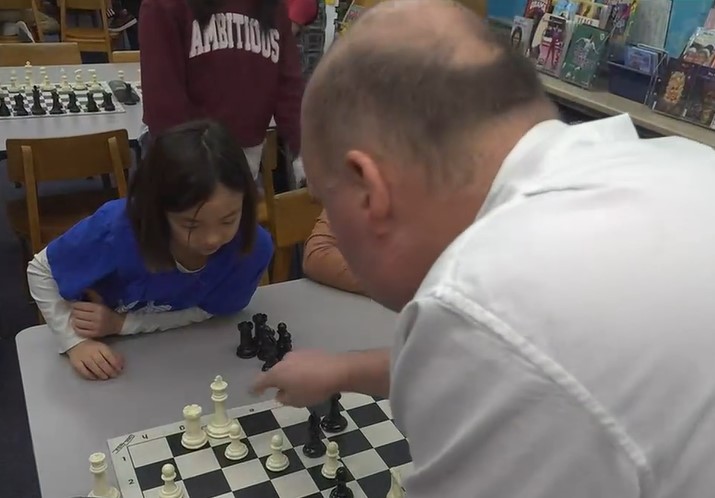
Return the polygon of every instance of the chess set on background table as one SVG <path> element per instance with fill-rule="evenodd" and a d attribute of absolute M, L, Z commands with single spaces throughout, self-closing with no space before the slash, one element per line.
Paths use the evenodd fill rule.
<path fill-rule="evenodd" d="M 205 414 L 202 405 L 191 402 L 183 408 L 183 420 L 111 438 L 107 442 L 110 457 L 116 474 L 118 489 L 108 484 L 106 455 L 102 452 L 93 453 L 89 459 L 94 482 L 90 496 L 109 498 L 300 498 L 402 498 L 406 496 L 402 482 L 413 471 L 408 441 L 394 423 L 388 400 L 354 393 L 336 394 L 324 404 L 309 408 L 293 408 L 269 401 L 227 409 L 227 380 L 217 375 L 210 385 L 213 413 Z M 256 314 L 252 322 L 238 324 L 242 339 L 236 354 L 245 358 L 256 356 L 262 349 L 267 360 L 263 368 L 272 368 L 282 355 L 273 348 L 286 352 L 292 348 L 292 339 L 284 323 L 279 324 L 279 340 L 271 342 L 272 331 L 264 314 Z"/>
<path fill-rule="evenodd" d="M 0 83 L 0 119 L 19 119 L 35 117 L 67 116 L 71 115 L 126 112 L 123 104 L 114 99 L 118 94 L 124 105 L 135 105 L 140 99 L 138 91 L 141 85 L 124 81 L 123 71 L 119 71 L 117 80 L 110 82 L 98 81 L 96 71 L 92 69 L 88 70 L 91 80 L 85 83 L 82 69 L 76 69 L 74 81 L 70 83 L 64 69 L 60 69 L 60 82 L 51 82 L 45 67 L 40 67 L 40 82 L 34 82 L 32 67 L 28 62 L 25 67 L 25 77 L 22 83 L 18 82 L 16 72 L 12 69 L 9 83 Z"/>

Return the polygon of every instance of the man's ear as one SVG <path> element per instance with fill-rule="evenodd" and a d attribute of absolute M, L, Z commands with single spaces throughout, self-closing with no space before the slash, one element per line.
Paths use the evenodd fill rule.
<path fill-rule="evenodd" d="M 368 210 L 368 215 L 375 221 L 381 220 L 388 216 L 390 209 L 390 200 L 389 189 L 384 167 L 376 158 L 362 151 L 352 150 L 345 155 L 345 164 L 350 183 L 356 188 L 360 199 L 361 207 Z"/>

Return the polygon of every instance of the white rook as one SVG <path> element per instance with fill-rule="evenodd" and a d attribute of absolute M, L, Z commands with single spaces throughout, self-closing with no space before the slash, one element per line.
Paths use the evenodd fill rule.
<path fill-rule="evenodd" d="M 228 417 L 226 405 L 227 396 L 226 392 L 228 385 L 220 375 L 215 377 L 214 381 L 210 385 L 212 392 L 211 398 L 214 403 L 214 413 L 210 422 L 207 427 L 207 432 L 210 437 L 217 439 L 226 438 L 229 434 L 229 430 L 231 425 L 231 421 Z"/>
<path fill-rule="evenodd" d="M 90 465 L 90 471 L 93 475 L 93 481 L 94 481 L 92 490 L 89 494 L 90 497 L 97 498 L 119 498 L 120 494 L 117 488 L 110 486 L 107 481 L 106 472 L 108 467 L 106 463 L 106 456 L 104 453 L 98 452 L 90 455 L 89 459 Z"/>
<path fill-rule="evenodd" d="M 185 424 L 185 430 L 181 440 L 183 446 L 188 449 L 197 449 L 203 446 L 208 440 L 207 435 L 201 427 L 201 423 L 202 407 L 196 404 L 184 406 L 183 413 Z"/>

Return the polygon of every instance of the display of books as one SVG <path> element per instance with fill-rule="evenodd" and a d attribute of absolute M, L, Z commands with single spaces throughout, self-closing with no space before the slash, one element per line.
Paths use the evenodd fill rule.
<path fill-rule="evenodd" d="M 686 62 L 680 59 L 674 59 L 669 62 L 666 74 L 661 80 L 656 90 L 656 97 L 654 100 L 653 110 L 676 117 L 681 118 L 685 117 L 686 107 L 692 86 L 695 70 L 698 66 L 694 64 Z"/>
<path fill-rule="evenodd" d="M 538 47 L 538 51 L 536 54 L 536 66 L 539 71 L 555 76 L 559 75 L 570 37 L 570 25 L 565 18 L 551 14 L 545 14 L 540 21 L 539 38 L 535 36 L 532 42 L 532 51 Z"/>
<path fill-rule="evenodd" d="M 527 54 L 527 49 L 530 45 L 533 30 L 534 20 L 520 16 L 514 17 L 510 38 L 510 43 L 512 48 L 522 54 Z"/>
<path fill-rule="evenodd" d="M 570 83 L 586 88 L 590 88 L 597 74 L 598 68 L 606 50 L 608 39 L 608 33 L 604 30 L 585 24 L 580 24 L 575 27 L 561 70 L 561 79 Z"/>

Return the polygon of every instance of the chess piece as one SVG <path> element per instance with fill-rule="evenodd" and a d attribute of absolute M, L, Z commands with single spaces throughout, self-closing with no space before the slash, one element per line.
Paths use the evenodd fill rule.
<path fill-rule="evenodd" d="M 7 105 L 4 97 L 3 97 L 1 98 L 0 99 L 0 117 L 7 117 L 11 116 L 11 112 L 8 106 Z"/>
<path fill-rule="evenodd" d="M 252 334 L 253 330 L 253 323 L 249 321 L 245 321 L 238 324 L 238 328 L 240 335 L 240 343 L 236 350 L 236 354 L 239 358 L 246 359 L 252 358 L 256 356 L 258 352 L 258 347 Z"/>
<path fill-rule="evenodd" d="M 235 422 L 230 425 L 229 432 L 229 437 L 231 442 L 227 447 L 225 451 L 225 457 L 230 460 L 240 460 L 246 457 L 248 453 L 248 447 L 241 441 L 242 433 L 241 426 Z"/>
<path fill-rule="evenodd" d="M 401 483 L 401 477 L 398 472 L 394 469 L 390 469 L 391 479 L 391 485 L 389 490 L 385 498 L 405 498 L 406 496 L 405 491 Z"/>
<path fill-rule="evenodd" d="M 52 90 L 51 97 L 52 95 L 52 107 L 50 111 L 50 115 L 55 115 L 64 114 L 65 112 L 61 103 L 59 94 L 56 90 Z"/>
<path fill-rule="evenodd" d="M 18 94 L 14 96 L 14 111 L 16 116 L 28 116 L 29 114 L 25 106 L 25 98 L 22 93 L 18 93 Z"/>
<path fill-rule="evenodd" d="M 278 352 L 278 361 L 282 360 L 286 354 L 292 350 L 292 336 L 288 331 L 285 323 L 279 323 L 277 328 L 278 338 L 277 344 Z"/>
<path fill-rule="evenodd" d="M 266 347 L 265 362 L 262 367 L 262 371 L 265 372 L 269 370 L 278 363 L 278 351 L 277 346 L 275 341 L 269 338 L 266 342 Z"/>
<path fill-rule="evenodd" d="M 321 469 L 321 475 L 327 479 L 334 479 L 336 476 L 336 472 L 339 466 L 339 447 L 337 442 L 333 441 L 328 443 L 326 455 L 326 460 Z"/>
<path fill-rule="evenodd" d="M 82 73 L 82 69 L 79 69 L 75 70 L 75 82 L 73 86 L 74 90 L 84 90 L 87 88 L 83 81 Z"/>
<path fill-rule="evenodd" d="M 109 92 L 103 91 L 102 93 L 103 97 L 103 101 L 102 106 L 106 112 L 111 112 L 116 110 L 116 108 L 113 101 L 112 94 Z"/>
<path fill-rule="evenodd" d="M 125 74 L 123 70 L 118 70 L 117 74 L 118 76 L 118 80 L 124 82 L 125 78 Z"/>
<path fill-rule="evenodd" d="M 87 111 L 91 113 L 98 112 L 99 112 L 99 109 L 95 100 L 92 92 L 88 92 L 87 95 Z"/>
<path fill-rule="evenodd" d="M 25 75 L 26 91 L 30 91 L 32 89 L 33 85 L 32 77 L 33 75 L 33 71 L 31 63 L 28 60 L 25 65 Z"/>
<path fill-rule="evenodd" d="M 74 91 L 70 91 L 68 95 L 69 97 L 68 109 L 70 113 L 77 113 L 81 112 L 81 110 L 77 102 L 77 99 L 76 94 Z"/>
<path fill-rule="evenodd" d="M 89 69 L 90 76 L 91 82 L 90 89 L 94 91 L 103 91 L 103 89 L 97 78 L 97 74 L 95 69 Z"/>
<path fill-rule="evenodd" d="M 259 343 L 259 348 L 257 356 L 259 360 L 264 361 L 268 361 L 270 355 L 277 355 L 277 345 L 275 340 L 270 333 L 268 328 L 265 326 L 261 328 L 261 333 Z"/>
<path fill-rule="evenodd" d="M 11 93 L 17 93 L 21 91 L 21 87 L 17 84 L 16 70 L 11 70 L 10 75 L 10 85 L 8 88 L 8 92 Z"/>
<path fill-rule="evenodd" d="M 266 467 L 269 471 L 278 472 L 285 470 L 289 465 L 288 457 L 283 452 L 283 437 L 279 434 L 275 434 L 271 440 L 271 453 L 266 462 Z"/>
<path fill-rule="evenodd" d="M 177 477 L 175 467 L 171 464 L 167 463 L 161 467 L 161 478 L 164 483 L 159 493 L 159 498 L 180 498 L 184 495 L 183 490 L 175 481 Z"/>
<path fill-rule="evenodd" d="M 328 414 L 323 419 L 321 422 L 321 428 L 328 433 L 337 433 L 343 431 L 347 426 L 347 421 L 345 417 L 341 415 L 339 401 L 341 398 L 341 394 L 332 395 L 330 401 L 330 406 Z"/>
<path fill-rule="evenodd" d="M 353 493 L 351 489 L 347 486 L 347 470 L 343 467 L 339 467 L 341 468 L 336 469 L 336 486 L 331 492 L 329 496 L 331 498 L 353 498 Z"/>
<path fill-rule="evenodd" d="M 311 410 L 308 422 L 308 440 L 303 449 L 303 453 L 310 458 L 318 458 L 322 456 L 326 453 L 326 446 L 321 439 L 320 422 L 319 417 L 315 411 Z"/>
<path fill-rule="evenodd" d="M 42 106 L 42 99 L 40 91 L 38 87 L 34 86 L 32 91 L 32 95 L 33 103 L 31 107 L 31 113 L 34 115 L 43 115 L 47 113 L 46 109 Z"/>
<path fill-rule="evenodd" d="M 133 90 L 131 84 L 125 81 L 125 100 L 123 103 L 127 105 L 135 105 L 139 102 L 139 98 Z"/>
<path fill-rule="evenodd" d="M 67 92 L 71 91 L 71 88 L 68 82 L 67 76 L 64 68 L 60 68 L 60 90 L 63 92 Z"/>
<path fill-rule="evenodd" d="M 90 497 L 103 498 L 119 498 L 120 494 L 117 488 L 109 485 L 107 479 L 106 472 L 108 468 L 106 461 L 106 454 L 99 452 L 90 455 L 89 459 L 90 465 L 90 471 L 93 475 L 93 486 L 92 490 L 89 494 Z"/>
<path fill-rule="evenodd" d="M 228 384 L 220 375 L 215 377 L 210 386 L 212 393 L 211 398 L 214 403 L 214 413 L 210 422 L 207 427 L 206 431 L 209 436 L 215 439 L 221 439 L 229 436 L 229 430 L 231 425 L 231 421 L 228 417 L 225 401 L 228 399 L 226 392 Z"/>
<path fill-rule="evenodd" d="M 184 447 L 188 449 L 196 449 L 200 448 L 206 444 L 209 438 L 201 427 L 201 423 L 200 419 L 202 414 L 202 407 L 196 404 L 192 404 L 184 407 L 183 414 L 185 421 L 185 431 L 182 437 L 181 442 Z"/>

